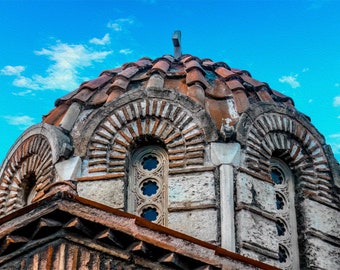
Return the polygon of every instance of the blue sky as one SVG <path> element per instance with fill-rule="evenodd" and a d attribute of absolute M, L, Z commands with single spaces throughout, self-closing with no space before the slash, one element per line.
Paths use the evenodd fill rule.
<path fill-rule="evenodd" d="M 98 76 L 102 70 L 113 68 L 145 56 L 156 58 L 166 54 L 173 54 L 171 36 L 174 30 L 180 29 L 182 33 L 182 52 L 217 61 L 224 61 L 232 67 L 248 70 L 254 78 L 268 83 L 271 87 L 293 98 L 298 110 L 311 117 L 313 123 L 331 145 L 337 159 L 340 160 L 340 23 L 338 18 L 340 13 L 340 1 L 183 1 L 161 1 L 157 0 L 123 1 L 68 1 L 0 0 L 0 89 L 1 93 L 0 106 L 0 164 L 14 142 L 26 128 L 41 121 L 43 115 L 48 113 L 53 107 L 56 99 L 75 89 L 81 82 Z"/>

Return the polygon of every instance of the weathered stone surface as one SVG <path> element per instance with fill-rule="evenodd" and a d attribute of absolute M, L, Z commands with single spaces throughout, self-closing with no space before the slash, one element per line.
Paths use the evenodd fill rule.
<path fill-rule="evenodd" d="M 81 164 L 81 159 L 78 157 L 73 157 L 71 158 L 66 160 L 58 163 L 55 166 L 58 176 L 59 180 L 73 180 L 77 177 L 80 172 Z"/>
<path fill-rule="evenodd" d="M 256 252 L 255 251 L 244 248 L 241 248 L 240 250 L 240 254 L 249 258 L 250 258 L 266 263 L 277 267 L 282 268 L 282 265 L 275 259 L 271 258 L 267 256 L 265 256 Z"/>
<path fill-rule="evenodd" d="M 238 242 L 244 242 L 253 244 L 256 246 L 261 247 L 274 252 L 278 251 L 279 240 L 277 236 L 277 232 L 275 222 L 273 221 L 246 210 L 240 210 L 236 215 L 237 236 Z"/>
<path fill-rule="evenodd" d="M 108 180 L 103 181 L 97 180 L 99 181 L 92 181 L 78 182 L 77 187 L 78 195 L 85 198 L 107 205 L 117 208 L 124 208 L 124 186 L 123 181 L 119 180 Z"/>
<path fill-rule="evenodd" d="M 334 241 L 337 241 L 340 245 L 340 212 L 336 210 L 318 202 L 309 199 L 305 199 L 303 203 L 305 217 L 306 225 L 308 230 L 312 229 L 322 233 L 333 237 Z"/>
<path fill-rule="evenodd" d="M 217 209 L 201 209 L 199 210 L 186 211 L 176 212 L 169 212 L 169 222 L 168 226 L 173 229 L 205 241 L 213 243 L 217 243 L 218 239 L 218 230 Z"/>
<path fill-rule="evenodd" d="M 240 160 L 240 145 L 237 143 L 211 143 L 211 159 L 213 164 L 217 166 L 221 164 L 228 164 L 235 165 L 239 164 Z"/>
<path fill-rule="evenodd" d="M 215 184 L 213 172 L 209 171 L 209 172 L 194 173 L 188 174 L 172 175 L 169 179 L 168 185 L 169 187 L 169 206 L 172 207 L 198 205 L 212 204 L 216 202 Z"/>
<path fill-rule="evenodd" d="M 339 269 L 340 263 L 340 248 L 333 246 L 328 243 L 317 238 L 308 238 L 305 244 L 306 250 L 307 264 L 305 269 Z"/>
<path fill-rule="evenodd" d="M 242 173 L 238 173 L 237 178 L 236 184 L 237 202 L 238 205 L 241 204 L 251 205 L 265 211 L 270 212 L 276 212 L 275 195 L 275 190 L 272 184 L 268 182 L 258 180 L 246 174 Z"/>
<path fill-rule="evenodd" d="M 79 103 L 75 102 L 69 107 L 69 108 L 63 119 L 60 124 L 60 127 L 67 131 L 70 131 L 73 127 L 73 126 L 77 119 L 81 110 L 81 106 Z"/>

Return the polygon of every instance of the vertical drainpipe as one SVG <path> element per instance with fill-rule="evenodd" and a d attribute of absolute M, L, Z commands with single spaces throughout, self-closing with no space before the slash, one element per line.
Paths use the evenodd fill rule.
<path fill-rule="evenodd" d="M 236 143 L 211 143 L 211 156 L 212 162 L 215 166 L 219 166 L 220 180 L 220 205 L 221 227 L 221 247 L 231 251 L 235 253 L 235 226 L 234 219 L 235 221 L 234 206 L 234 167 L 239 165 L 240 159 L 240 145 Z"/>

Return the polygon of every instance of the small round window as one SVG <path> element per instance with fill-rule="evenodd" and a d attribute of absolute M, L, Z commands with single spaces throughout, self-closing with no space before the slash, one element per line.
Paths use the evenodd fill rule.
<path fill-rule="evenodd" d="M 158 159 L 156 159 L 158 158 L 152 155 L 147 155 L 147 156 L 143 158 L 142 162 L 142 166 L 144 170 L 152 171 L 152 170 L 156 169 L 159 163 Z"/>
<path fill-rule="evenodd" d="M 283 184 L 285 180 L 285 177 L 283 173 L 280 169 L 276 167 L 272 167 L 271 170 L 271 177 L 272 181 L 276 184 Z"/>
<path fill-rule="evenodd" d="M 148 206 L 150 207 L 147 207 L 142 210 L 141 217 L 142 217 L 150 221 L 156 221 L 159 215 L 159 214 L 156 208 L 154 207 Z"/>
<path fill-rule="evenodd" d="M 159 187 L 156 181 L 152 179 L 148 179 L 142 183 L 141 190 L 143 195 L 151 197 L 152 196 L 158 193 Z"/>

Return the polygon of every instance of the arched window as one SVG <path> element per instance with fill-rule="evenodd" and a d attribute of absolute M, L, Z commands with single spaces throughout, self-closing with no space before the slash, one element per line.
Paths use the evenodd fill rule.
<path fill-rule="evenodd" d="M 271 158 L 271 178 L 274 184 L 275 192 L 276 224 L 277 234 L 279 238 L 278 257 L 283 269 L 299 269 L 299 256 L 298 243 L 297 226 L 295 206 L 295 192 L 294 177 L 292 172 L 285 162 L 276 158 Z"/>
<path fill-rule="evenodd" d="M 168 194 L 167 196 L 168 159 L 166 151 L 161 147 L 157 145 L 145 145 L 147 146 L 138 147 L 132 154 L 129 167 L 128 200 L 128 211 L 138 215 L 151 221 L 159 224 L 166 225 L 167 223 L 167 206 Z"/>
<path fill-rule="evenodd" d="M 31 203 L 33 199 L 36 194 L 34 187 L 36 183 L 36 177 L 34 173 L 33 172 L 29 172 L 31 173 L 28 173 L 21 179 L 19 192 L 18 197 L 18 199 L 19 197 L 21 201 L 20 203 L 22 207 Z M 19 174 L 16 175 L 19 177 Z"/>

